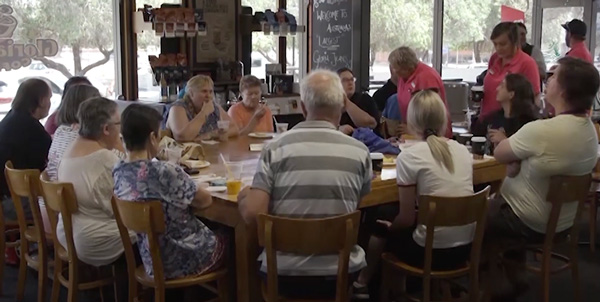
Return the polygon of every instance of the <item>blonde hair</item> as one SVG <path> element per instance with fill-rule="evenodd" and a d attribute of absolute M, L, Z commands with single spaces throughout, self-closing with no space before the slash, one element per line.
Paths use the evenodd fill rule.
<path fill-rule="evenodd" d="M 191 99 L 189 95 L 191 89 L 192 90 L 200 90 L 203 86 L 208 85 L 209 85 L 214 88 L 214 83 L 212 79 L 208 76 L 204 75 L 197 75 L 188 80 L 188 81 L 186 85 L 186 91 L 183 99 L 186 101 L 191 101 Z"/>
<path fill-rule="evenodd" d="M 445 138 L 437 136 L 446 132 L 447 118 L 446 107 L 437 93 L 430 90 L 424 90 L 415 94 L 411 100 L 408 107 L 407 118 L 409 127 L 419 135 L 425 138 L 434 159 L 445 167 L 450 173 L 454 173 L 454 165 L 448 144 Z"/>
<path fill-rule="evenodd" d="M 389 54 L 388 59 L 389 64 L 393 66 L 397 66 L 398 68 L 403 69 L 413 70 L 418 66 L 419 61 L 415 52 L 409 47 L 404 46 L 396 49 Z"/>

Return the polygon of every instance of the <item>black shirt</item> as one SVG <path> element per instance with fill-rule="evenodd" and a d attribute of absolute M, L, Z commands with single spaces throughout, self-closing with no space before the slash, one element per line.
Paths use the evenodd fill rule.
<path fill-rule="evenodd" d="M 356 93 L 349 99 L 362 110 L 371 116 L 376 120 L 377 124 L 376 129 L 378 129 L 380 124 L 380 113 L 372 97 L 365 93 Z M 356 129 L 356 126 L 347 112 L 343 112 L 340 122 L 340 125 L 349 125 Z"/>
<path fill-rule="evenodd" d="M 475 136 L 486 136 L 487 134 L 488 128 L 494 129 L 498 129 L 503 128 L 507 137 L 511 136 L 515 133 L 523 126 L 528 123 L 537 119 L 537 117 L 535 116 L 505 117 L 504 110 L 500 109 L 478 119 L 474 126 L 472 128 L 472 134 Z"/>
<path fill-rule="evenodd" d="M 50 136 L 44 129 L 40 122 L 30 114 L 17 111 L 11 110 L 0 123 L 0 163 L 2 172 L 0 175 L 0 197 L 6 196 L 10 195 L 5 178 L 4 169 L 6 162 L 10 160 L 16 169 L 37 169 L 41 170 L 45 169 L 47 161 L 49 149 L 52 141 Z"/>
<path fill-rule="evenodd" d="M 384 85 L 373 94 L 373 98 L 376 104 L 379 111 L 382 112 L 385 108 L 386 103 L 388 98 L 394 94 L 396 94 L 398 89 L 396 84 L 395 84 L 390 80 L 388 80 Z"/>

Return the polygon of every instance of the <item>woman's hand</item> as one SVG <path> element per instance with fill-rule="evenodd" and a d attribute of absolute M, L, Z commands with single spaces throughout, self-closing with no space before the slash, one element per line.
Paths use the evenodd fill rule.
<path fill-rule="evenodd" d="M 376 220 L 377 223 L 383 226 L 389 230 L 392 225 L 392 222 L 384 220 Z"/>
<path fill-rule="evenodd" d="M 339 127 L 339 131 L 347 135 L 351 135 L 354 131 L 354 128 L 352 126 L 348 125 L 343 125 Z"/>
<path fill-rule="evenodd" d="M 491 142 L 495 144 L 496 145 L 500 143 L 503 140 L 507 138 L 503 128 L 500 129 L 489 129 L 488 132 L 489 137 Z"/>
<path fill-rule="evenodd" d="M 519 161 L 515 162 L 512 162 L 508 164 L 507 165 L 507 176 L 511 178 L 513 178 L 517 176 L 519 174 L 521 166 L 521 162 Z"/>
<path fill-rule="evenodd" d="M 209 116 L 210 114 L 214 112 L 214 101 L 213 103 L 211 99 L 210 101 L 209 101 L 205 103 L 204 104 L 199 114 L 201 114 L 205 117 Z"/>

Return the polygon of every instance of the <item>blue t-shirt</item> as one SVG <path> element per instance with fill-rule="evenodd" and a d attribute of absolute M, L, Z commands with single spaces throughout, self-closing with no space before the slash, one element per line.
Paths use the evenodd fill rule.
<path fill-rule="evenodd" d="M 388 119 L 397 120 L 397 121 L 401 121 L 401 115 L 399 106 L 398 101 L 397 94 L 394 94 L 387 99 L 385 107 L 382 113 L 382 116 Z"/>

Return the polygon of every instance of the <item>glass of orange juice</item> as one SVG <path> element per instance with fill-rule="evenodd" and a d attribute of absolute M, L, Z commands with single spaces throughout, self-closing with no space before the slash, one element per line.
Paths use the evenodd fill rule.
<path fill-rule="evenodd" d="M 237 195 L 241 191 L 242 183 L 241 179 L 243 167 L 243 163 L 239 162 L 227 162 L 226 164 L 228 168 L 227 175 L 226 185 L 227 189 L 227 195 Z"/>

